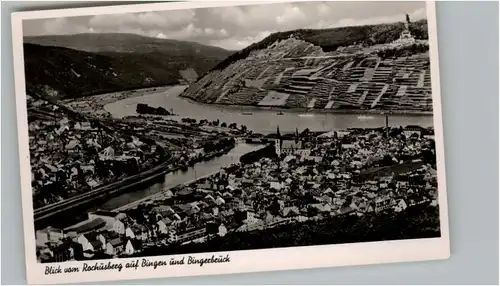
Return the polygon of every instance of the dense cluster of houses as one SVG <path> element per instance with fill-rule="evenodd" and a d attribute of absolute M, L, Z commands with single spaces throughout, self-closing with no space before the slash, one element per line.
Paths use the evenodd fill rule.
<path fill-rule="evenodd" d="M 383 130 L 356 129 L 326 133 L 319 136 L 303 134 L 291 142 L 282 142 L 275 158 L 263 158 L 252 164 L 236 164 L 223 169 L 219 172 L 190 184 L 163 191 L 162 196 L 158 199 L 118 213 L 99 211 L 89 214 L 89 220 L 64 231 L 51 228 L 37 231 L 37 242 L 39 253 L 45 260 L 70 259 L 75 257 L 76 249 L 85 257 L 134 255 L 147 247 L 198 242 L 202 242 L 215 236 L 222 236 L 235 231 L 249 231 L 305 221 L 350 215 L 360 216 L 371 215 L 386 211 L 401 212 L 412 206 L 425 204 L 438 205 L 437 180 L 435 162 L 424 156 L 425 151 L 434 154 L 432 130 L 409 126 L 403 129 Z M 55 253 L 55 249 L 61 249 L 65 255 Z"/>
<path fill-rule="evenodd" d="M 122 213 L 118 213 L 102 211 L 97 211 L 89 214 L 89 220 L 64 230 L 51 227 L 36 231 L 37 258 L 42 262 L 56 262 L 72 260 L 81 260 L 87 258 L 95 258 L 112 257 L 119 254 L 132 255 L 140 249 L 143 238 L 147 236 L 144 228 L 132 225 L 126 227 L 127 219 L 126 215 Z"/>
<path fill-rule="evenodd" d="M 135 170 L 140 166 L 146 168 L 153 166 L 158 160 L 156 145 L 146 144 L 136 137 L 132 136 L 127 136 L 102 128 L 98 124 L 94 124 L 87 120 L 70 116 L 67 112 L 61 112 L 57 106 L 39 100 L 33 102 L 33 108 L 29 109 L 29 142 L 34 202 L 34 207 L 38 208 L 95 188 L 118 179 L 129 172 Z"/>
<path fill-rule="evenodd" d="M 192 221 L 188 222 L 187 217 L 189 210 L 186 206 L 180 205 L 172 208 L 161 206 L 156 207 L 139 215 L 126 212 L 96 211 L 88 214 L 89 219 L 64 230 L 51 227 L 36 231 L 37 258 L 41 262 L 56 262 L 72 260 L 94 259 L 129 256 L 139 253 L 146 247 L 193 241 L 199 238 L 205 238 L 210 235 L 224 236 L 228 231 L 223 224 L 203 224 Z"/>

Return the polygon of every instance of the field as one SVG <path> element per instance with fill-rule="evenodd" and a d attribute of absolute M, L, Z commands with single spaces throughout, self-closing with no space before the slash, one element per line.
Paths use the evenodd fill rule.
<path fill-rule="evenodd" d="M 275 91 L 269 91 L 267 95 L 257 104 L 260 106 L 281 106 L 285 105 L 287 98 L 288 100 L 289 94 L 277 92 Z"/>

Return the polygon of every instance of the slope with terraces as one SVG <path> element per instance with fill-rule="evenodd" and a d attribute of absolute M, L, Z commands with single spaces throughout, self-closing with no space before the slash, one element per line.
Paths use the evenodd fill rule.
<path fill-rule="evenodd" d="M 385 49 L 384 45 L 343 47 L 331 52 L 324 52 L 322 48 L 305 41 L 291 37 L 275 42 L 264 49 L 254 50 L 245 58 L 236 60 L 222 69 L 215 69 L 205 75 L 199 80 L 188 87 L 181 96 L 200 102 L 227 105 L 269 106 L 283 108 L 332 110 L 357 110 L 427 112 L 432 111 L 432 97 L 430 77 L 430 64 L 428 52 L 403 53 L 390 58 L 378 56 L 380 49 Z M 414 45 L 427 45 L 422 41 L 417 41 Z"/>

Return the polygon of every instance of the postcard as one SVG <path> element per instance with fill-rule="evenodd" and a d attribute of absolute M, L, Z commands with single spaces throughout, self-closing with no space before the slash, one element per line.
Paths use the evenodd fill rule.
<path fill-rule="evenodd" d="M 269 271 L 446 259 L 450 256 L 435 6 L 435 2 L 401 1 L 265 1 L 223 2 L 193 1 L 20 12 L 12 14 L 12 26 L 26 262 L 28 283 L 49 284 Z"/>

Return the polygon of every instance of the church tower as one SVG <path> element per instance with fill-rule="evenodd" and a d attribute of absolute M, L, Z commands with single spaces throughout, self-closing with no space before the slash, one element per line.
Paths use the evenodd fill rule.
<path fill-rule="evenodd" d="M 281 157 L 281 152 L 282 140 L 279 128 L 279 125 L 277 128 L 277 135 L 275 141 L 275 151 L 279 159 L 280 155 Z"/>

